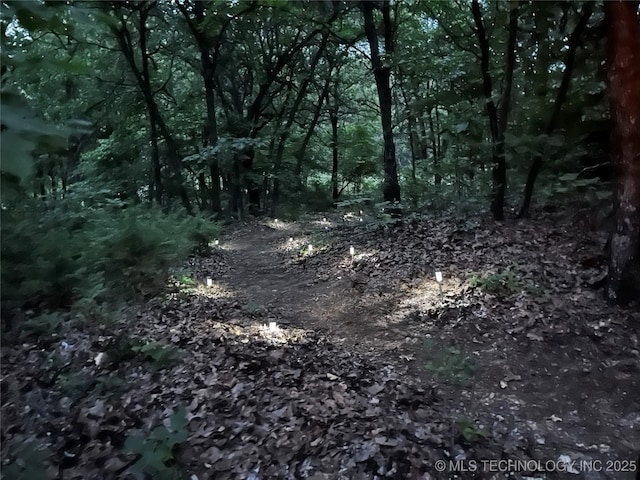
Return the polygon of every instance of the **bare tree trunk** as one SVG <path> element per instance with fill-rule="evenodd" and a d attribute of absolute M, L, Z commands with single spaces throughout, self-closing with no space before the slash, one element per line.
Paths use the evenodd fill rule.
<path fill-rule="evenodd" d="M 504 85 L 502 92 L 499 111 L 492 99 L 493 92 L 491 76 L 489 70 L 490 51 L 489 40 L 483 22 L 478 0 L 472 0 L 471 8 L 475 25 L 475 31 L 478 41 L 481 54 L 481 69 L 483 81 L 483 89 L 486 102 L 486 109 L 489 120 L 492 143 L 492 198 L 490 210 L 495 220 L 504 221 L 504 202 L 506 190 L 506 164 L 504 146 L 504 139 L 510 106 L 513 72 L 515 65 L 515 51 L 517 35 L 518 5 L 514 0 L 510 1 L 509 30 L 509 36 L 507 44 Z"/>
<path fill-rule="evenodd" d="M 285 147 L 290 134 L 291 128 L 299 111 L 313 77 L 316 68 L 326 48 L 328 41 L 328 34 L 325 33 L 319 46 L 308 68 L 308 74 L 302 82 L 299 88 L 285 124 L 280 135 L 278 146 L 273 165 L 274 179 L 274 183 L 272 199 L 272 212 L 274 214 L 280 199 L 280 181 L 279 177 L 282 164 Z M 331 68 L 328 75 L 331 76 Z"/>
<path fill-rule="evenodd" d="M 383 132 L 384 146 L 383 162 L 384 168 L 384 176 L 383 197 L 386 202 L 400 202 L 400 188 L 398 178 L 395 148 L 392 126 L 392 95 L 390 81 L 391 71 L 389 66 L 384 65 L 380 53 L 376 28 L 373 16 L 373 10 L 376 5 L 372 2 L 362 1 L 360 5 L 363 15 L 365 32 L 370 46 L 372 67 L 377 88 L 381 113 L 381 120 Z M 384 0 L 381 7 L 383 16 L 385 47 L 385 54 L 389 55 L 393 53 L 393 31 L 390 14 L 390 1 Z"/>
<path fill-rule="evenodd" d="M 434 174 L 434 185 L 440 185 L 442 180 L 441 176 L 438 172 L 440 162 L 437 135 L 433 120 L 432 110 L 430 110 L 428 116 L 430 133 L 431 137 L 432 161 L 435 173 Z M 437 109 L 437 105 L 435 108 Z"/>
<path fill-rule="evenodd" d="M 160 112 L 152 90 L 149 69 L 149 53 L 146 46 L 147 34 L 147 26 L 146 22 L 150 11 L 155 8 L 156 2 L 144 2 L 136 6 L 139 11 L 139 23 L 137 28 L 139 36 L 139 47 L 141 59 L 141 67 L 138 67 L 135 57 L 134 46 L 125 19 L 121 19 L 120 27 L 111 26 L 111 30 L 118 41 L 122 53 L 127 61 L 136 80 L 147 106 L 150 122 L 157 126 L 167 145 L 168 162 L 172 173 L 168 187 L 170 187 L 170 193 L 177 193 L 188 213 L 192 213 L 191 205 L 185 188 L 182 182 L 181 162 L 175 141 Z"/>
<path fill-rule="evenodd" d="M 403 81 L 399 83 L 407 114 L 407 118 L 409 134 L 409 143 L 411 155 L 411 174 L 414 181 L 416 180 L 416 164 L 417 160 L 416 143 L 416 133 L 415 116 L 413 112 L 413 107 L 410 102 Z"/>
<path fill-rule="evenodd" d="M 307 149 L 316 127 L 319 121 L 324 103 L 328 95 L 331 84 L 331 73 L 327 75 L 327 76 L 316 107 L 311 121 L 308 127 L 300 147 L 295 154 L 296 159 L 295 174 L 301 184 L 303 183 L 301 178 L 302 170 L 302 166 Z"/>
<path fill-rule="evenodd" d="M 152 156 L 152 177 L 150 189 L 152 190 L 153 198 L 160 207 L 162 204 L 162 196 L 163 194 L 161 169 L 159 147 L 158 148 L 157 129 L 155 123 L 151 123 L 151 134 Z"/>
<path fill-rule="evenodd" d="M 331 138 L 332 160 L 332 174 L 331 178 L 332 190 L 332 197 L 334 204 L 338 199 L 339 195 L 338 184 L 338 168 L 339 164 L 338 135 L 338 110 L 337 99 L 335 104 L 330 111 L 330 120 L 332 133 Z"/>
<path fill-rule="evenodd" d="M 608 92 L 612 125 L 613 163 L 617 173 L 616 228 L 611 237 L 611 247 L 608 279 L 605 294 L 606 298 L 613 303 L 624 304 L 640 299 L 640 84 L 640 30 L 637 14 L 638 1 L 611 1 L 604 4 L 608 33 Z"/>

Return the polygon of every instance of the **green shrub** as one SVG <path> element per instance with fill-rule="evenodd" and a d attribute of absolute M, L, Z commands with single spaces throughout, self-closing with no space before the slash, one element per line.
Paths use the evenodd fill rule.
<path fill-rule="evenodd" d="M 495 294 L 511 294 L 523 289 L 524 285 L 515 272 L 510 267 L 500 272 L 492 272 L 483 274 L 477 273 L 472 273 L 469 278 L 470 285 L 487 292 Z"/>
<path fill-rule="evenodd" d="M 461 350 L 454 347 L 451 347 L 443 351 L 438 352 L 431 340 L 425 340 L 424 348 L 429 358 L 425 366 L 428 370 L 441 379 L 454 385 L 465 385 L 474 377 L 474 366 L 471 359 Z"/>
<path fill-rule="evenodd" d="M 164 213 L 155 208 L 140 206 L 126 206 L 102 202 L 96 206 L 88 206 L 70 193 L 68 198 L 47 203 L 39 200 L 24 200 L 18 205 L 5 206 L 2 213 L 2 264 L 1 281 L 3 306 L 22 307 L 26 305 L 37 308 L 59 309 L 68 307 L 77 302 L 85 303 L 84 307 L 102 304 L 127 295 L 154 293 L 165 284 L 170 267 L 179 263 L 195 250 L 200 249 L 219 234 L 219 226 L 203 219 L 176 213 Z M 88 199 L 86 204 L 94 203 Z"/>
<path fill-rule="evenodd" d="M 34 442 L 25 441 L 16 446 L 15 451 L 15 460 L 2 468 L 2 479 L 21 480 L 46 479 L 51 477 L 46 468 L 46 463 L 52 455 L 52 452 L 47 448 Z"/>
<path fill-rule="evenodd" d="M 154 341 L 141 345 L 132 347 L 132 351 L 141 354 L 145 359 L 149 361 L 158 368 L 164 368 L 173 365 L 179 358 L 179 350 L 172 346 L 166 346 L 159 342 Z"/>
<path fill-rule="evenodd" d="M 467 445 L 473 445 L 478 443 L 487 437 L 486 433 L 476 425 L 476 423 L 471 419 L 467 417 L 459 417 L 455 423 L 456 430 L 461 438 L 461 442 Z"/>
<path fill-rule="evenodd" d="M 132 473 L 141 473 L 152 478 L 172 480 L 186 477 L 176 468 L 174 456 L 174 449 L 188 438 L 187 426 L 188 422 L 186 416 L 186 411 L 183 407 L 178 409 L 169 419 L 169 426 L 161 425 L 155 427 L 147 437 L 140 435 L 132 435 L 127 438 L 124 447 L 125 451 L 130 452 L 137 455 L 138 459 L 131 468 Z"/>

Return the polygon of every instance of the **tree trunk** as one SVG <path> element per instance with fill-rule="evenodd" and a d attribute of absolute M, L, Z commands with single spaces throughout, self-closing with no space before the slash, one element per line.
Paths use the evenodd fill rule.
<path fill-rule="evenodd" d="M 584 7 L 580 20 L 576 26 L 570 37 L 567 52 L 565 58 L 565 67 L 560 85 L 557 92 L 552 112 L 547 122 L 544 133 L 549 136 L 555 129 L 557 120 L 559 116 L 562 106 L 567 96 L 575 63 L 575 56 L 580 37 L 586 28 L 593 9 L 593 2 L 588 2 Z M 524 193 L 523 203 L 516 218 L 523 218 L 528 216 L 536 179 L 542 166 L 542 153 L 537 153 L 528 172 Z"/>
<path fill-rule="evenodd" d="M 338 118 L 337 111 L 338 107 L 336 103 L 330 113 L 330 120 L 332 132 L 331 140 L 332 156 L 332 174 L 331 178 L 332 190 L 332 197 L 334 204 L 338 199 L 339 195 L 338 184 L 338 167 L 339 163 L 338 136 Z"/>
<path fill-rule="evenodd" d="M 296 159 L 295 174 L 301 185 L 303 184 L 301 176 L 302 172 L 302 166 L 307 149 L 316 127 L 319 121 L 323 105 L 328 95 L 331 84 L 331 69 L 329 73 L 326 77 L 324 85 L 313 116 L 301 145 L 295 155 Z"/>
<path fill-rule="evenodd" d="M 504 146 L 504 139 L 510 106 L 513 72 L 515 65 L 515 51 L 517 35 L 518 5 L 512 0 L 510 5 L 509 24 L 509 36 L 507 44 L 504 85 L 502 92 L 499 111 L 492 99 L 493 92 L 492 87 L 492 81 L 489 69 L 490 52 L 489 39 L 486 33 L 478 0 L 472 0 L 471 8 L 475 25 L 475 29 L 481 54 L 481 68 L 483 83 L 483 91 L 486 102 L 486 109 L 489 120 L 492 143 L 492 198 L 490 210 L 495 220 L 500 221 L 504 220 L 504 201 L 506 190 L 506 164 Z"/>
<path fill-rule="evenodd" d="M 379 98 L 384 144 L 383 162 L 384 168 L 384 176 L 383 197 L 386 202 L 400 202 L 400 188 L 398 180 L 397 165 L 395 153 L 395 147 L 392 126 L 392 95 L 390 83 L 391 72 L 390 67 L 384 65 L 380 53 L 376 27 L 374 23 L 373 14 L 374 2 L 363 1 L 359 4 L 363 13 L 365 32 L 371 49 L 371 62 Z M 393 54 L 393 33 L 390 18 L 390 1 L 384 0 L 381 7 L 383 15 L 385 46 L 385 55 Z"/>
<path fill-rule="evenodd" d="M 407 114 L 407 118 L 409 134 L 409 143 L 411 155 L 411 170 L 412 180 L 416 181 L 416 167 L 417 159 L 416 132 L 415 117 L 413 111 L 414 110 L 409 100 L 406 90 L 402 81 L 400 83 L 400 88 Z"/>
<path fill-rule="evenodd" d="M 217 124 L 215 106 L 214 85 L 211 67 L 203 73 L 207 111 L 207 128 L 206 130 L 207 136 L 205 145 L 214 146 L 218 143 L 217 128 Z M 210 193 L 211 210 L 216 213 L 221 212 L 220 189 L 220 176 L 219 165 L 217 156 L 212 156 L 209 160 L 210 180 L 211 184 Z M 208 74 L 211 70 L 211 75 Z"/>
<path fill-rule="evenodd" d="M 437 143 L 437 137 L 436 132 L 433 121 L 432 110 L 430 110 L 428 115 L 429 121 L 429 125 L 431 137 L 432 161 L 434 169 L 434 185 L 440 185 L 442 180 L 441 176 L 438 172 L 440 162 L 439 161 L 439 149 Z M 426 145 L 425 147 L 425 155 L 426 153 Z"/>
<path fill-rule="evenodd" d="M 151 123 L 151 134 L 152 156 L 152 177 L 150 189 L 152 190 L 153 198 L 160 207 L 162 204 L 162 194 L 163 196 L 160 156 L 157 137 L 157 129 L 155 123 Z"/>
<path fill-rule="evenodd" d="M 616 211 L 616 227 L 611 237 L 609 271 L 605 294 L 610 303 L 625 304 L 640 298 L 640 85 L 640 28 L 637 15 L 638 1 L 609 1 L 604 4 L 608 33 L 608 91 L 612 128 L 613 163 L 617 174 Z"/>
<path fill-rule="evenodd" d="M 169 192 L 176 194 L 181 198 L 183 206 L 192 215 L 192 208 L 185 188 L 182 182 L 181 162 L 175 141 L 160 112 L 152 90 L 149 69 L 149 53 L 146 47 L 147 33 L 147 27 L 146 23 L 150 10 L 155 7 L 155 1 L 142 5 L 139 11 L 139 23 L 138 28 L 140 57 L 141 55 L 141 69 L 137 65 L 129 30 L 127 28 L 125 19 L 121 19 L 121 27 L 112 26 L 111 30 L 118 41 L 123 55 L 127 61 L 136 80 L 147 106 L 150 122 L 157 126 L 165 140 L 167 147 L 168 162 L 172 173 L 168 187 Z"/>
<path fill-rule="evenodd" d="M 320 44 L 307 70 L 308 73 L 302 82 L 299 88 L 285 124 L 280 135 L 273 166 L 274 182 L 274 186 L 272 198 L 272 212 L 274 214 L 280 199 L 280 187 L 281 183 L 279 177 L 282 164 L 285 147 L 290 134 L 291 128 L 299 111 L 313 77 L 316 68 L 326 48 L 328 40 L 328 34 L 324 33 Z M 331 71 L 328 75 L 331 76 Z"/>

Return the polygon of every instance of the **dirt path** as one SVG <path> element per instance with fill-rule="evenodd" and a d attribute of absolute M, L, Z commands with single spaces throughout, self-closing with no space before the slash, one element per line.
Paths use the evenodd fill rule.
<path fill-rule="evenodd" d="M 512 455 L 521 450 L 540 460 L 570 459 L 577 461 L 623 462 L 619 471 L 590 471 L 549 474 L 535 478 L 567 478 L 604 479 L 633 478 L 633 472 L 623 472 L 624 462 L 636 461 L 636 453 L 640 446 L 640 415 L 637 350 L 610 349 L 615 327 L 624 328 L 637 317 L 601 319 L 598 324 L 612 336 L 598 345 L 589 337 L 601 333 L 588 331 L 587 322 L 580 321 L 573 332 L 571 326 L 560 328 L 559 322 L 566 315 L 558 311 L 559 319 L 544 320 L 545 332 L 553 330 L 554 336 L 540 334 L 521 326 L 529 314 L 516 310 L 502 321 L 498 311 L 492 316 L 491 305 L 462 306 L 463 292 L 457 291 L 442 299 L 434 289 L 420 290 L 414 282 L 393 282 L 391 271 L 385 272 L 385 265 L 376 264 L 382 274 L 363 274 L 348 264 L 348 256 L 330 248 L 317 256 L 323 260 L 297 261 L 295 252 L 317 234 L 325 234 L 326 244 L 340 240 L 340 230 L 324 232 L 320 224 L 281 224 L 254 224 L 237 229 L 225 239 L 223 247 L 230 269 L 220 278 L 259 321 L 272 320 L 284 325 L 316 330 L 327 335 L 335 342 L 407 367 L 409 374 L 422 380 L 426 386 L 435 385 L 443 403 L 451 409 L 453 418 L 470 418 Z M 471 382 L 463 386 L 437 376 L 424 366 L 427 361 L 444 363 L 445 370 L 459 359 L 445 357 L 452 347 L 471 357 L 475 369 Z M 435 341 L 435 350 L 427 352 L 423 344 L 425 336 Z M 637 342 L 637 327 L 630 329 L 632 344 Z M 553 303 L 559 305 L 562 297 L 556 296 Z"/>
<path fill-rule="evenodd" d="M 362 283 L 349 264 L 347 255 L 339 273 L 328 274 L 315 266 L 297 265 L 291 260 L 300 248 L 305 248 L 314 235 L 323 230 L 316 225 L 285 224 L 281 222 L 275 228 L 259 224 L 247 229 L 240 229 L 224 241 L 224 250 L 228 255 L 230 270 L 221 277 L 222 281 L 238 294 L 247 309 L 282 324 L 315 330 L 330 336 L 335 341 L 378 355 L 405 350 L 407 337 L 404 331 L 389 322 L 389 317 L 397 306 L 400 297 L 396 292 L 376 293 L 375 298 L 365 292 Z"/>

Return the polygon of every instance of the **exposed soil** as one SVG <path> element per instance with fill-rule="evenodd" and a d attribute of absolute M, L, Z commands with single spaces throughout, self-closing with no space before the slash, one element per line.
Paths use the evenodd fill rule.
<path fill-rule="evenodd" d="M 200 478 L 434 478 L 635 479 L 640 442 L 640 313 L 636 305 L 623 309 L 607 306 L 597 286 L 606 271 L 603 235 L 590 231 L 582 213 L 558 212 L 533 220 L 498 225 L 481 218 L 456 222 L 446 217 L 408 220 L 383 228 L 367 217 L 335 215 L 293 223 L 272 220 L 248 222 L 229 229 L 211 256 L 191 258 L 186 271 L 198 284 L 152 300 L 129 313 L 120 324 L 124 335 L 174 345 L 183 353 L 179 363 L 160 369 L 131 358 L 99 364 L 95 357 L 102 352 L 116 359 L 112 326 L 90 334 L 67 332 L 48 344 L 26 344 L 3 348 L 3 460 L 14 461 L 16 440 L 49 438 L 51 475 L 60 478 L 122 478 L 132 474 L 136 456 L 126 453 L 125 438 L 137 431 L 147 434 L 180 406 L 186 406 L 188 439 L 174 449 L 178 470 Z M 117 375 L 127 383 L 115 392 L 91 386 L 79 394 L 60 387 L 60 381 L 34 382 L 49 371 L 42 365 L 61 340 L 73 345 L 68 361 L 93 379 Z M 538 462 L 547 468 L 539 469 L 480 463 L 491 460 Z M 457 472 L 450 465 L 441 473 L 435 467 L 438 460 L 459 461 Z M 441 286 L 435 281 L 435 271 L 444 273 Z"/>

